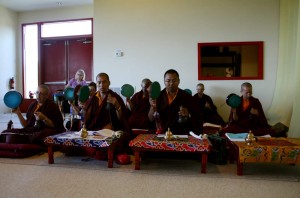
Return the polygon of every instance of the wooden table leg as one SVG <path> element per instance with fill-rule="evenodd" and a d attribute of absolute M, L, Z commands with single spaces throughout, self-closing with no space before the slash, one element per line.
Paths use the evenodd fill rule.
<path fill-rule="evenodd" d="M 237 174 L 238 176 L 242 176 L 243 174 L 243 162 L 242 164 L 238 158 L 237 160 Z"/>
<path fill-rule="evenodd" d="M 53 146 L 50 146 L 49 144 L 48 149 L 48 164 L 53 164 L 54 163 L 54 159 L 53 154 L 54 156 L 53 151 Z"/>
<path fill-rule="evenodd" d="M 207 152 L 202 152 L 201 168 L 201 173 L 206 173 L 207 158 Z"/>
<path fill-rule="evenodd" d="M 135 170 L 140 170 L 140 153 L 139 149 L 136 149 L 135 147 L 134 151 L 135 163 Z"/>
<path fill-rule="evenodd" d="M 113 157 L 114 159 L 113 154 L 113 148 L 109 147 L 108 150 L 108 168 L 113 168 Z"/>

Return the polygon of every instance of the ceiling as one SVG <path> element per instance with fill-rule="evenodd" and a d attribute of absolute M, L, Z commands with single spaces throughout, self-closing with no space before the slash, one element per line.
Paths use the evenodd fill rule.
<path fill-rule="evenodd" d="M 19 12 L 37 10 L 55 8 L 66 7 L 84 5 L 91 5 L 93 4 L 93 0 L 0 0 L 0 6 L 2 6 L 10 9 L 14 11 Z"/>

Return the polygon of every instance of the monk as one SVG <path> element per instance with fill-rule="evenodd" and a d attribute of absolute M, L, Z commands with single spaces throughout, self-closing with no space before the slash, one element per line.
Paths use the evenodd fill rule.
<path fill-rule="evenodd" d="M 94 130 L 109 129 L 115 131 L 120 130 L 124 132 L 116 145 L 115 145 L 117 153 L 123 153 L 130 152 L 129 142 L 132 138 L 132 134 L 130 132 L 126 118 L 126 108 L 122 98 L 116 93 L 109 89 L 110 84 L 110 80 L 108 74 L 104 73 L 99 73 L 96 77 L 97 92 L 92 97 L 87 105 L 87 110 L 85 114 L 85 118 L 86 128 L 89 130 Z M 89 153 L 94 153 L 96 152 L 90 149 Z M 96 153 L 96 158 L 99 153 L 101 152 Z M 89 105 L 91 108 L 89 113 Z M 93 112 L 96 108 L 97 112 Z M 93 115 L 89 115 L 92 111 Z M 104 155 L 102 151 L 102 155 Z"/>
<path fill-rule="evenodd" d="M 36 101 L 31 104 L 28 109 L 26 115 L 25 119 L 22 114 L 19 107 L 11 111 L 17 114 L 21 124 L 25 128 L 17 129 L 9 129 L 2 132 L 2 138 L 8 143 L 21 143 L 25 144 L 29 143 L 36 144 L 43 144 L 45 138 L 48 136 L 64 132 L 65 130 L 63 123 L 63 118 L 58 106 L 58 105 L 49 99 L 50 93 L 48 86 L 44 85 L 39 85 L 36 92 L 35 91 L 36 97 Z M 6 135 L 5 132 L 10 132 L 14 133 L 14 142 L 9 142 L 8 137 L 13 135 Z"/>
<path fill-rule="evenodd" d="M 248 82 L 246 82 L 241 85 L 241 97 L 242 103 L 236 108 L 231 108 L 228 125 L 224 129 L 223 127 L 223 132 L 238 133 L 247 133 L 250 129 L 254 135 L 259 136 L 270 134 L 269 135 L 273 136 L 274 134 L 266 119 L 260 100 L 252 96 L 252 85 Z"/>
<path fill-rule="evenodd" d="M 147 129 L 151 128 L 151 123 L 148 117 L 148 113 L 150 109 L 149 96 L 149 88 L 152 82 L 148 79 L 146 78 L 142 80 L 141 85 L 142 89 L 138 92 L 133 95 L 131 99 L 127 97 L 126 106 L 129 111 L 128 123 L 131 129 Z"/>
<path fill-rule="evenodd" d="M 93 120 L 87 126 L 87 128 L 92 130 L 109 129 L 116 131 L 119 130 L 124 130 L 128 129 L 128 125 L 125 118 L 125 114 L 126 108 L 122 98 L 116 93 L 109 89 L 110 83 L 109 76 L 105 73 L 99 73 L 96 77 L 97 91 L 94 96 L 98 98 L 98 106 L 97 111 L 95 117 L 91 118 Z"/>
<path fill-rule="evenodd" d="M 191 95 L 186 92 L 178 87 L 180 82 L 179 74 L 176 70 L 172 69 L 166 71 L 164 75 L 164 80 L 165 88 L 161 91 L 160 95 L 156 100 L 150 99 L 150 103 L 151 107 L 148 114 L 150 121 L 156 121 L 157 133 L 164 133 L 170 128 L 171 133 L 180 135 L 181 134 L 188 135 L 190 131 L 192 131 L 199 134 L 202 130 L 203 121 L 200 117 L 200 115 L 196 113 L 195 108 L 195 104 L 193 104 L 193 100 Z"/>
<path fill-rule="evenodd" d="M 218 113 L 217 111 L 217 107 L 214 104 L 210 96 L 206 95 L 204 92 L 205 88 L 204 84 L 200 83 L 196 86 L 197 93 L 193 97 L 194 102 L 197 104 L 198 104 L 198 111 L 203 114 L 203 122 L 208 123 L 210 123 L 223 126 L 225 125 L 225 123 L 222 118 Z"/>
<path fill-rule="evenodd" d="M 91 123 L 96 116 L 98 111 L 98 108 L 100 104 L 99 97 L 96 96 L 97 87 L 96 83 L 92 82 L 91 81 L 88 85 L 89 89 L 89 97 L 86 102 L 83 103 L 79 101 L 79 103 L 78 103 L 82 110 L 81 112 L 83 119 L 83 124 L 87 127 L 85 128 L 90 129 L 91 125 Z"/>

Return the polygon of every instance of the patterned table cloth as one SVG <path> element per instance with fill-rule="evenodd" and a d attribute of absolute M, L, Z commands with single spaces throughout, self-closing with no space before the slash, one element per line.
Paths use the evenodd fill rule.
<path fill-rule="evenodd" d="M 189 135 L 187 141 L 177 140 L 167 141 L 163 139 L 158 139 L 156 135 L 154 134 L 139 134 L 135 139 L 130 141 L 129 146 L 134 147 L 136 147 L 148 149 L 153 149 L 171 151 L 177 151 L 198 152 L 205 152 L 203 151 L 209 152 L 211 149 L 211 144 L 208 139 L 202 140 L 200 140 L 195 138 Z"/>
<path fill-rule="evenodd" d="M 48 136 L 44 141 L 45 144 L 50 145 L 59 145 L 70 146 L 89 147 L 94 147 L 98 148 L 103 147 L 109 147 L 111 144 L 113 140 L 112 138 L 105 138 L 102 136 L 89 136 L 86 138 L 81 138 L 79 134 L 75 132 L 69 132 L 71 131 L 51 136 Z"/>
<path fill-rule="evenodd" d="M 241 163 L 250 162 L 268 162 L 281 163 L 296 164 L 300 164 L 300 138 L 258 138 L 257 142 L 255 142 L 251 145 L 248 145 L 244 142 L 233 142 L 238 146 L 239 154 L 239 159 Z"/>

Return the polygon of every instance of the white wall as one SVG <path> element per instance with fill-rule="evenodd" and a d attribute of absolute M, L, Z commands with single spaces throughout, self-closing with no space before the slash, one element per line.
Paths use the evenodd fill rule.
<path fill-rule="evenodd" d="M 16 52 L 17 46 L 17 40 L 16 42 L 17 34 L 17 14 L 14 12 L 1 6 L 0 7 L 0 39 L 1 37 L 0 46 L 0 69 L 1 73 L 0 84 L 0 112 L 4 112 L 8 110 L 4 104 L 3 99 L 5 93 L 10 90 L 8 84 L 9 82 L 9 78 L 17 76 L 16 68 L 18 67 L 16 62 L 17 58 Z"/>
<path fill-rule="evenodd" d="M 279 9 L 279 0 L 228 0 L 224 1 L 216 0 L 102 0 L 95 0 L 94 5 L 94 74 L 101 72 L 107 72 L 111 78 L 111 86 L 120 86 L 127 82 L 139 88 L 141 79 L 148 77 L 154 81 L 159 81 L 163 88 L 163 74 L 167 69 L 174 68 L 179 72 L 181 80 L 180 87 L 184 89 L 189 87 L 195 94 L 195 87 L 198 82 L 197 43 L 202 42 L 264 41 L 264 80 L 250 80 L 254 87 L 254 95 L 260 99 L 265 110 L 269 107 L 273 95 L 276 77 L 278 49 Z M 227 119 L 229 109 L 227 105 L 223 105 L 228 94 L 232 92 L 239 94 L 240 84 L 245 81 L 233 80 L 220 80 L 216 81 L 203 81 L 206 87 L 206 93 L 212 96 L 222 116 Z M 121 49 L 124 53 L 123 57 L 114 57 L 115 49 Z"/>
<path fill-rule="evenodd" d="M 85 18 L 92 18 L 93 16 L 93 5 L 84 5 L 86 6 L 81 6 L 65 7 L 53 9 L 42 10 L 23 12 L 19 13 L 19 24 L 37 22 L 51 21 L 60 20 L 76 19 Z"/>

